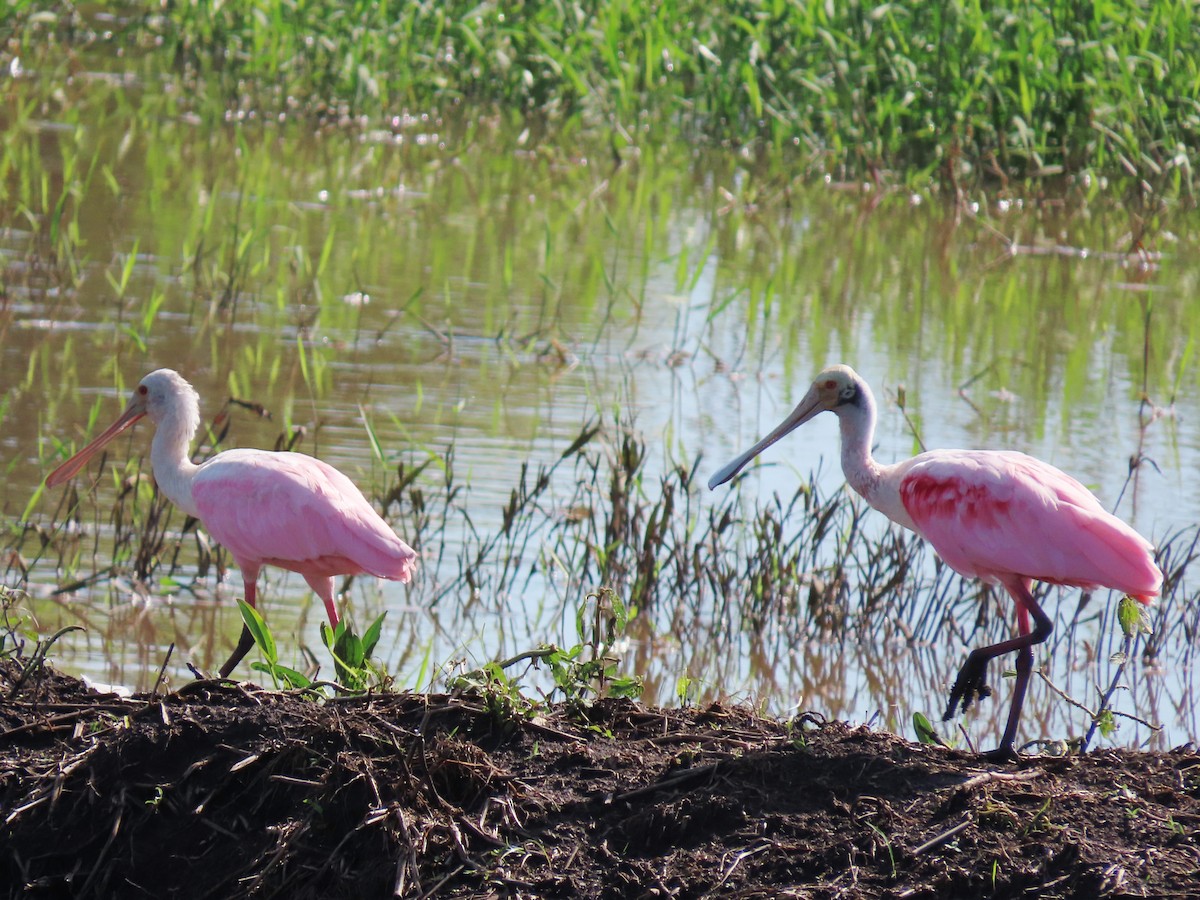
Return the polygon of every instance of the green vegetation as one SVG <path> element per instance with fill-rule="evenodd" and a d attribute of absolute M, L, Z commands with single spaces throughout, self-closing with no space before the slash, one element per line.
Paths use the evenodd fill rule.
<path fill-rule="evenodd" d="M 241 117 L 318 116 L 338 122 L 356 119 L 404 130 L 409 113 L 475 117 L 489 108 L 547 123 L 560 135 L 599 127 L 616 150 L 642 142 L 643 128 L 665 126 L 692 140 L 726 141 L 775 153 L 793 149 L 804 167 L 840 177 L 933 178 L 948 186 L 1050 175 L 1091 173 L 1139 179 L 1172 191 L 1192 192 L 1195 157 L 1200 147 L 1200 36 L 1194 4 L 1181 0 L 984 4 L 966 1 L 921 4 L 764 0 L 640 3 L 631 0 L 525 3 L 264 0 L 254 3 L 127 4 L 112 20 L 89 21 L 72 5 L 17 1 L 0 14 L 0 29 L 13 33 L 0 60 L 27 59 L 26 68 L 71 64 L 80 48 L 115 43 L 146 77 L 176 76 L 183 89 Z"/>
<path fill-rule="evenodd" d="M 275 639 L 273 634 L 260 613 L 242 599 L 237 600 L 239 611 L 246 627 L 253 637 L 256 645 L 266 661 L 251 663 L 251 669 L 268 674 L 277 688 L 281 686 L 294 689 L 307 688 L 311 685 L 311 679 L 294 669 L 280 663 Z"/>
<path fill-rule="evenodd" d="M 632 614 L 611 588 L 602 588 L 588 594 L 576 609 L 579 642 L 568 648 L 546 645 L 519 653 L 509 659 L 491 661 L 476 669 L 449 676 L 446 684 L 452 691 L 478 696 L 492 714 L 501 719 L 528 718 L 546 710 L 551 703 L 562 701 L 570 712 L 583 713 L 595 701 L 606 697 L 639 698 L 643 689 L 642 678 L 620 672 L 622 658 L 614 647 L 625 640 Z M 527 678 L 530 666 L 549 669 L 552 686 L 550 690 L 541 690 Z M 525 670 L 512 673 L 520 664 L 525 664 Z M 531 690 L 540 695 L 531 697 Z"/>
<path fill-rule="evenodd" d="M 371 658 L 380 638 L 385 612 L 376 617 L 361 636 L 352 629 L 346 619 L 342 619 L 335 629 L 323 622 L 321 626 L 322 640 L 332 656 L 338 682 L 351 690 L 363 691 L 373 687 L 390 685 L 390 679 L 385 670 Z"/>
<path fill-rule="evenodd" d="M 29 625 L 21 607 L 27 599 L 21 592 L 0 584 L 0 661 L 13 661 L 20 665 L 7 696 L 10 700 L 17 695 L 31 677 L 41 672 L 49 651 L 60 638 L 69 633 L 85 630 L 78 626 L 68 626 L 61 628 L 52 635 L 43 639 L 30 634 Z M 33 649 L 26 649 L 31 643 Z"/>
<path fill-rule="evenodd" d="M 380 613 L 360 636 L 343 617 L 335 629 L 325 623 L 321 623 L 321 638 L 332 659 L 336 686 L 341 692 L 362 693 L 375 689 L 389 689 L 392 685 L 392 679 L 383 666 L 372 657 L 380 638 L 385 613 Z M 279 662 L 278 646 L 272 631 L 257 609 L 240 599 L 236 601 L 243 621 L 265 661 L 257 661 L 251 664 L 252 669 L 268 675 L 276 687 L 311 690 L 315 693 L 329 682 L 316 683 L 309 676 Z"/>

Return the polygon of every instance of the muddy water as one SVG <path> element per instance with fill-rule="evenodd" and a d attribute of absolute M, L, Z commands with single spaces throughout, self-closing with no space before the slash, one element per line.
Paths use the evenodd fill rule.
<path fill-rule="evenodd" d="M 55 663 L 100 681 L 149 687 L 174 641 L 169 674 L 178 682 L 188 659 L 210 668 L 223 657 L 240 627 L 231 599 L 241 593 L 236 571 L 224 582 L 191 571 L 143 585 L 121 575 L 56 596 L 55 589 L 112 565 L 110 510 L 149 444 L 146 426 L 113 445 L 106 470 L 78 507 L 85 552 L 69 566 L 19 529 L 60 527 L 62 492 L 37 493 L 48 469 L 116 414 L 139 375 L 164 364 L 181 370 L 201 392 L 208 421 L 233 397 L 225 446 L 271 447 L 280 434 L 304 427 L 301 448 L 336 464 L 370 492 L 386 482 L 396 464 L 453 458 L 455 476 L 465 489 L 415 588 L 355 582 L 347 600 L 356 620 L 391 610 L 381 652 L 402 686 L 425 687 L 456 666 L 472 666 L 546 642 L 576 643 L 574 608 L 591 585 L 564 585 L 547 564 L 515 589 L 484 596 L 444 595 L 473 539 L 496 530 L 523 463 L 551 464 L 593 418 L 632 423 L 651 447 L 650 472 L 701 457 L 702 478 L 782 419 L 824 363 L 850 362 L 875 385 L 882 411 L 875 454 L 890 463 L 924 445 L 1022 449 L 1069 470 L 1156 542 L 1200 521 L 1197 414 L 1195 217 L 1166 210 L 1153 217 L 1098 199 L 1088 206 L 1032 201 L 954 204 L 856 185 L 800 182 L 787 168 L 767 169 L 738 156 L 656 139 L 623 153 L 542 145 L 489 119 L 398 118 L 391 128 L 312 131 L 292 122 L 214 122 L 177 113 L 147 85 L 80 76 L 61 97 L 30 74 L 13 88 L 30 99 L 3 111 L 0 232 L 3 511 L 29 576 L 10 560 L 4 583 L 28 589 L 27 611 L 40 633 L 83 624 L 54 647 Z M 652 700 L 671 703 L 684 676 L 692 697 L 735 696 L 783 713 L 797 706 L 909 732 L 912 711 L 934 715 L 967 645 L 955 637 L 928 646 L 808 643 L 704 632 L 703 616 L 681 631 L 666 612 L 637 629 L 629 666 L 647 675 Z M 1135 666 L 1120 707 L 1168 727 L 1160 736 L 1127 723 L 1114 741 L 1171 744 L 1197 736 L 1190 653 L 1182 637 L 1155 666 Z M 741 487 L 747 502 L 791 492 L 815 470 L 826 491 L 839 490 L 834 420 L 826 416 L 768 453 Z M 1114 644 L 1112 616 L 1086 615 L 1043 661 L 1057 686 L 1093 703 L 1092 679 L 1107 680 Z M 267 575 L 267 616 L 287 653 L 318 644 L 319 609 L 298 578 Z M 1027 733 L 1077 734 L 1084 719 L 1042 685 L 1033 687 Z M 970 734 L 987 743 L 1007 703 L 970 722 Z M 1129 481 L 1129 459 L 1149 459 Z"/>

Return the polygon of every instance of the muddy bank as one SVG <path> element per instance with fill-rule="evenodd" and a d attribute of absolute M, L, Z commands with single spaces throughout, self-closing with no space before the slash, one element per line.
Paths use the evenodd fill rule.
<path fill-rule="evenodd" d="M 727 707 L 668 711 L 612 700 L 578 711 L 559 706 L 532 720 L 508 718 L 478 697 L 398 694 L 322 702 L 230 683 L 195 682 L 168 696 L 125 699 L 93 692 L 76 680 L 52 673 L 29 680 L 12 696 L 19 665 L 0 662 L 0 882 L 7 897 L 355 897 L 419 896 L 684 897 L 1180 897 L 1200 895 L 1200 755 L 1190 748 L 1159 755 L 1105 750 L 1080 758 L 1039 758 L 1014 766 L 983 766 L 967 755 L 809 716 L 788 724 Z"/>

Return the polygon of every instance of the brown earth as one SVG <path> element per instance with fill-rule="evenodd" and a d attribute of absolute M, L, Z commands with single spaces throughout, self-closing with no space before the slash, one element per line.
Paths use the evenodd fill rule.
<path fill-rule="evenodd" d="M 988 766 L 961 752 L 907 743 L 891 735 L 805 716 L 789 725 L 736 708 L 657 710 L 626 701 L 603 701 L 584 709 L 554 708 L 531 721 L 502 715 L 474 696 L 390 694 L 322 702 L 227 682 L 197 681 L 172 694 L 125 699 L 93 692 L 74 679 L 47 671 L 15 687 L 21 667 L 0 662 L 0 886 L 8 897 L 705 897 L 899 898 L 904 897 L 1200 897 L 1200 756 L 1192 747 L 1159 754 L 1107 750 L 1069 758 L 1038 757 L 1012 766 Z"/>

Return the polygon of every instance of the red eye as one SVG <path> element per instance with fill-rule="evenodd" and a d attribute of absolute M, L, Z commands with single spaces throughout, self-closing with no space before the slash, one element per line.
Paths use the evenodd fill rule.
<path fill-rule="evenodd" d="M 824 387 L 827 389 L 832 389 L 836 387 L 836 382 L 831 379 L 825 382 Z"/>
<path fill-rule="evenodd" d="M 148 392 L 148 388 L 144 384 L 138 386 L 137 391 L 139 395 L 145 396 Z"/>

